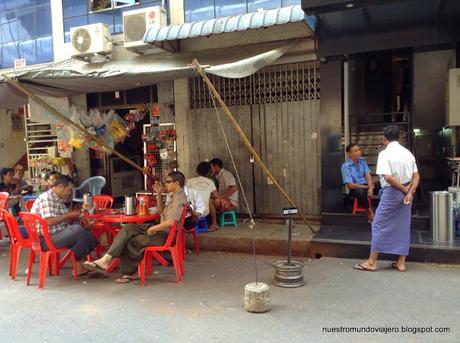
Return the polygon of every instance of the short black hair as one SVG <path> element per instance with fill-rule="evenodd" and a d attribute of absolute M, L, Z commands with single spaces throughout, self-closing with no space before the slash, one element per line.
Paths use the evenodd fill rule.
<path fill-rule="evenodd" d="M 349 153 L 354 146 L 358 146 L 358 144 L 356 143 L 351 143 L 347 145 L 346 148 L 346 152 Z"/>
<path fill-rule="evenodd" d="M 54 185 L 52 186 L 56 187 L 60 185 L 62 185 L 65 187 L 66 187 L 70 184 L 73 184 L 73 182 L 72 178 L 67 175 L 59 175 L 54 182 Z"/>
<path fill-rule="evenodd" d="M 210 161 L 211 165 L 216 165 L 220 167 L 221 168 L 223 168 L 223 163 L 221 159 L 217 158 L 214 158 Z"/>
<path fill-rule="evenodd" d="M 211 164 L 208 162 L 204 161 L 199 163 L 196 169 L 196 171 L 198 175 L 206 177 L 209 176 L 211 168 Z"/>
<path fill-rule="evenodd" d="M 386 126 L 383 130 L 383 134 L 386 139 L 391 142 L 392 141 L 397 141 L 399 138 L 400 133 L 400 129 L 395 125 L 388 125 L 390 126 Z"/>
<path fill-rule="evenodd" d="M 185 183 L 185 178 L 184 174 L 179 171 L 174 171 L 167 174 L 174 182 L 178 182 L 180 187 L 184 187 Z"/>
<path fill-rule="evenodd" d="M 9 173 L 9 172 L 14 173 L 14 169 L 13 168 L 5 167 L 1 169 L 0 174 L 1 178 L 3 179 L 4 176 Z"/>

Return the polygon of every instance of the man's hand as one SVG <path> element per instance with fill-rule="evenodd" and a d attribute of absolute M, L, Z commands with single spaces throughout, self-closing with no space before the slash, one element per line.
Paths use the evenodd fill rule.
<path fill-rule="evenodd" d="M 408 192 L 404 198 L 404 201 L 403 201 L 405 205 L 409 205 L 411 204 L 413 200 L 413 196 L 412 192 Z"/>
<path fill-rule="evenodd" d="M 146 232 L 147 232 L 148 235 L 153 235 L 157 233 L 159 231 L 156 231 L 154 226 L 152 226 L 148 228 Z"/>
<path fill-rule="evenodd" d="M 164 188 L 162 184 L 159 182 L 155 182 L 153 186 L 153 190 L 157 193 L 161 193 L 162 192 Z"/>
<path fill-rule="evenodd" d="M 75 210 L 71 210 L 66 213 L 66 215 L 67 219 L 71 219 L 78 218 L 80 215 L 81 211 L 77 209 Z"/>
<path fill-rule="evenodd" d="M 368 197 L 372 197 L 373 195 L 373 193 L 374 189 L 370 187 L 369 186 L 367 193 Z"/>

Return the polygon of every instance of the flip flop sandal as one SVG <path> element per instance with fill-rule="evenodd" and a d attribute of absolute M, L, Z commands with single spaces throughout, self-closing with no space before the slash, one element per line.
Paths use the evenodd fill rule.
<path fill-rule="evenodd" d="M 106 270 L 97 264 L 97 263 L 89 261 L 85 261 L 83 264 L 84 267 L 89 270 L 94 271 L 105 272 Z"/>
<path fill-rule="evenodd" d="M 126 275 L 116 280 L 117 285 L 118 284 L 127 284 L 133 281 L 138 279 L 138 278 L 127 276 Z"/>
<path fill-rule="evenodd" d="M 405 270 L 403 270 L 399 269 L 396 262 L 393 262 L 391 266 L 392 266 L 393 269 L 395 269 L 400 272 L 405 272 Z"/>
<path fill-rule="evenodd" d="M 219 230 L 220 229 L 217 225 L 217 227 L 209 227 L 208 232 L 215 232 Z"/>
<path fill-rule="evenodd" d="M 81 277 L 89 274 L 90 272 L 90 270 L 87 270 L 81 273 L 77 274 L 77 277 Z"/>
<path fill-rule="evenodd" d="M 365 267 L 361 264 L 355 264 L 353 267 L 353 269 L 360 271 L 365 271 L 374 272 L 377 271 L 373 269 L 369 269 Z"/>

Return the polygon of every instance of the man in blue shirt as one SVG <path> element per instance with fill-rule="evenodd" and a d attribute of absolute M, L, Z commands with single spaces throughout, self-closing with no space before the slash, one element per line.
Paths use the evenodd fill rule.
<path fill-rule="evenodd" d="M 370 170 L 364 158 L 361 157 L 361 150 L 357 143 L 353 143 L 346 146 L 346 151 L 349 158 L 348 160 L 344 162 L 341 168 L 343 183 L 347 186 L 350 191 L 350 194 L 358 199 L 359 206 L 366 209 L 367 217 L 370 222 L 374 219 L 374 214 L 371 206 L 369 208 L 368 197 L 372 197 L 374 188 L 371 177 Z"/>

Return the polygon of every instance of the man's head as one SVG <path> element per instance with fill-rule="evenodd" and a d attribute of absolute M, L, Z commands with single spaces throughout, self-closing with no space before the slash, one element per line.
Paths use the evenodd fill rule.
<path fill-rule="evenodd" d="M 61 173 L 54 171 L 55 172 L 51 172 L 48 177 L 47 182 L 50 187 L 54 186 L 54 184 L 56 180 L 60 175 L 61 177 Z"/>
<path fill-rule="evenodd" d="M 59 198 L 63 200 L 67 200 L 71 199 L 72 195 L 73 187 L 73 182 L 72 180 L 69 176 L 65 175 L 61 175 L 56 178 L 56 179 L 52 188 L 54 192 Z"/>
<path fill-rule="evenodd" d="M 346 150 L 347 154 L 351 160 L 356 161 L 360 159 L 362 154 L 361 155 L 361 150 L 358 144 L 354 143 L 350 143 L 352 144 L 347 145 Z"/>
<path fill-rule="evenodd" d="M 211 168 L 213 175 L 217 175 L 223 167 L 223 163 L 221 159 L 217 158 L 215 158 L 210 161 L 211 167 Z"/>
<path fill-rule="evenodd" d="M 168 193 L 172 192 L 173 193 L 178 191 L 184 187 L 185 183 L 185 177 L 181 172 L 177 171 L 173 171 L 168 174 L 166 180 L 166 189 Z"/>
<path fill-rule="evenodd" d="M 383 134 L 384 138 L 383 141 L 384 145 L 388 145 L 390 143 L 394 141 L 398 141 L 399 139 L 400 130 L 399 129 L 396 125 L 388 125 L 390 126 L 386 126 L 383 130 Z"/>
<path fill-rule="evenodd" d="M 207 177 L 210 175 L 211 169 L 211 165 L 209 162 L 205 162 L 205 161 L 199 163 L 196 169 L 196 173 L 200 176 Z"/>
<path fill-rule="evenodd" d="M 17 180 L 21 180 L 23 178 L 24 174 L 24 167 L 22 165 L 18 164 L 17 163 L 14 167 L 14 178 Z"/>
<path fill-rule="evenodd" d="M 14 172 L 13 168 L 2 168 L 0 172 L 1 180 L 4 184 L 9 185 L 13 180 Z"/>

